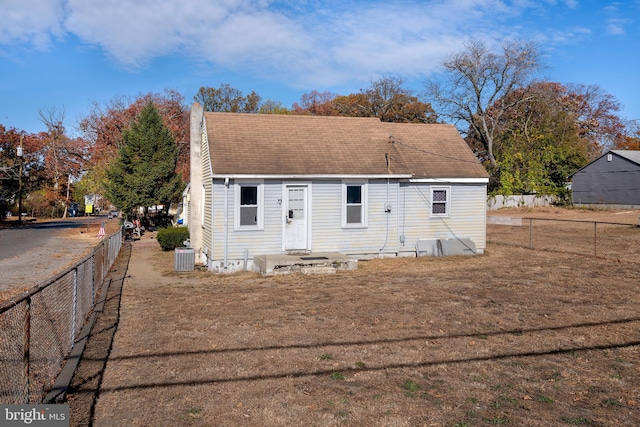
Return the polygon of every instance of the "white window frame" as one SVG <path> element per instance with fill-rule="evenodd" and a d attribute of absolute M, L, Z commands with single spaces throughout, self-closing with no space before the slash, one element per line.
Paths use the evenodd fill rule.
<path fill-rule="evenodd" d="M 368 227 L 368 180 L 342 180 L 342 228 L 364 228 Z M 347 223 L 347 186 L 361 186 L 361 223 Z"/>
<path fill-rule="evenodd" d="M 260 180 L 245 181 L 237 180 L 234 183 L 234 230 L 238 231 L 245 230 L 264 230 L 264 182 Z M 241 209 L 241 191 L 242 187 L 257 187 L 257 224 L 253 225 L 240 225 Z"/>
<path fill-rule="evenodd" d="M 447 186 L 432 186 L 430 189 L 430 217 L 450 217 L 451 199 L 451 187 Z M 446 191 L 446 198 L 445 202 L 434 202 L 434 192 L 438 191 Z M 445 213 L 434 213 L 434 207 L 435 203 L 439 205 L 444 204 L 445 208 Z"/>

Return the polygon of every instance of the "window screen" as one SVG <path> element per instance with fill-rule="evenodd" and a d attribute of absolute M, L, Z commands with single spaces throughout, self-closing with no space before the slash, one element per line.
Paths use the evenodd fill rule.
<path fill-rule="evenodd" d="M 444 215 L 448 214 L 447 209 L 447 201 L 448 191 L 445 189 L 434 189 L 432 192 L 432 214 L 437 215 Z"/>

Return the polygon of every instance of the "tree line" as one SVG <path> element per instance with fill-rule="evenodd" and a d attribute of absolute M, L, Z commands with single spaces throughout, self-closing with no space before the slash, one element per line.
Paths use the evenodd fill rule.
<path fill-rule="evenodd" d="M 422 124 L 453 123 L 490 174 L 489 194 L 548 194 L 566 198 L 566 180 L 569 175 L 601 154 L 604 149 L 640 149 L 640 129 L 636 122 L 626 122 L 619 114 L 621 107 L 616 98 L 598 87 L 546 81 L 537 77 L 544 68 L 538 47 L 529 41 L 506 41 L 498 48 L 493 50 L 480 41 L 469 41 L 462 50 L 451 55 L 442 64 L 443 72 L 425 82 L 422 93 L 408 89 L 401 77 L 383 76 L 356 93 L 342 95 L 311 90 L 289 108 L 275 100 L 264 100 L 254 91 L 248 94 L 227 84 L 217 87 L 201 87 L 193 98 L 207 111 L 244 113 L 371 117 L 384 121 Z M 2 183 L 0 214 L 9 209 L 21 189 L 29 209 L 41 216 L 63 216 L 70 199 L 81 203 L 85 194 L 103 194 L 109 202 L 128 212 L 135 206 L 162 204 L 178 200 L 189 175 L 189 107 L 180 93 L 166 89 L 164 93 L 115 98 L 103 104 L 94 103 L 78 125 L 80 137 L 70 138 L 64 123 L 64 111 L 40 110 L 39 115 L 47 130 L 38 134 L 30 134 L 0 125 L 0 176 Z M 22 163 L 23 185 L 19 189 L 15 172 Z M 20 159 L 16 154 L 20 145 L 24 154 Z"/>

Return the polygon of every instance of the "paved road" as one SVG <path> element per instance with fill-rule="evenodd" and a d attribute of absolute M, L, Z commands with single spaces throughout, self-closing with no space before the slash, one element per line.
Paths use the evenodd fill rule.
<path fill-rule="evenodd" d="M 105 217 L 83 217 L 54 221 L 30 223 L 20 227 L 0 229 L 0 292 L 15 288 L 24 289 L 36 285 L 89 252 L 95 244 L 94 239 L 77 239 L 68 237 L 75 236 L 74 229 L 78 230 L 78 234 L 89 225 L 105 221 Z"/>

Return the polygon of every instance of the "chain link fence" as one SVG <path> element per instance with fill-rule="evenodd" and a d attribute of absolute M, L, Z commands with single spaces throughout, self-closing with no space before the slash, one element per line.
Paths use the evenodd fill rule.
<path fill-rule="evenodd" d="M 590 256 L 615 259 L 627 262 L 640 262 L 640 229 L 639 225 L 603 222 L 534 218 L 511 218 L 511 220 L 500 223 L 487 223 L 487 242 L 524 247 L 532 249 L 564 252 Z"/>
<path fill-rule="evenodd" d="M 88 255 L 66 271 L 1 305 L 0 310 L 0 402 L 6 404 L 33 404 L 42 402 L 48 391 L 53 385 L 85 322 L 94 305 L 101 285 L 122 246 L 123 237 L 122 229 L 100 242 Z"/>

